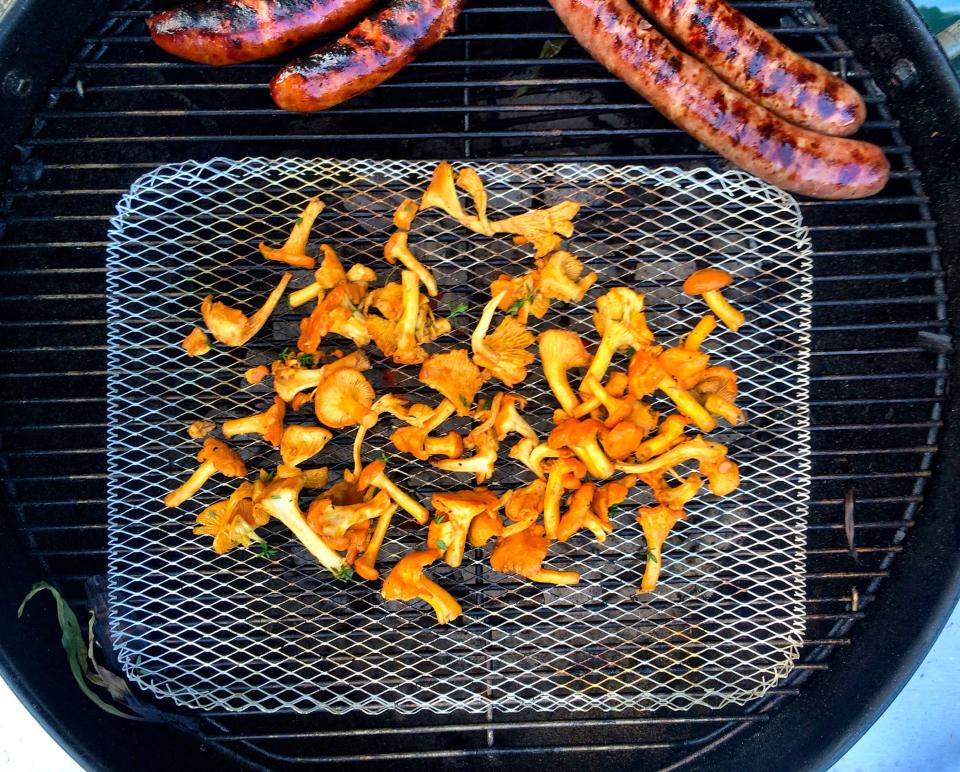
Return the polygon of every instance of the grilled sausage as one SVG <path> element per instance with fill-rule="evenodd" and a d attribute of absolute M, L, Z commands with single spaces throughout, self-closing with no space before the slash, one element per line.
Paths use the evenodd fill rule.
<path fill-rule="evenodd" d="M 840 136 L 852 135 L 864 121 L 866 111 L 862 97 L 854 88 L 822 67 L 789 49 L 761 27 L 722 0 L 639 0 L 639 4 L 664 31 L 736 89 L 787 120 L 815 131 Z"/>
<path fill-rule="evenodd" d="M 263 59 L 286 51 L 308 40 L 344 27 L 369 10 L 378 0 L 210 0 L 181 6 L 156 14 L 147 20 L 148 29 L 155 43 L 169 53 L 187 60 L 218 66 Z"/>
<path fill-rule="evenodd" d="M 343 37 L 327 44 L 306 57 L 292 62 L 278 72 L 271 82 L 271 93 L 277 105 L 286 110 L 306 112 L 326 109 L 367 91 L 391 77 L 420 54 L 444 37 L 453 26 L 462 8 L 463 0 L 393 0 L 376 16 L 363 20 Z"/>
<path fill-rule="evenodd" d="M 870 196 L 884 187 L 889 175 L 889 164 L 880 148 L 874 145 L 845 138 L 830 137 L 792 125 L 728 86 L 703 64 L 678 50 L 625 0 L 549 0 L 573 36 L 600 63 L 647 99 L 657 110 L 708 147 L 744 169 L 783 189 L 814 197 L 830 199 L 849 199 Z"/>

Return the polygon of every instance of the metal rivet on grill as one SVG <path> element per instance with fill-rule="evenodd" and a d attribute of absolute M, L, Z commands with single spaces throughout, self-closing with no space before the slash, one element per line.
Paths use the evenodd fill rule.
<path fill-rule="evenodd" d="M 3 92 L 6 96 L 23 98 L 29 95 L 33 88 L 33 78 L 29 75 L 21 70 L 17 69 L 12 69 L 4 76 L 3 83 Z"/>
<path fill-rule="evenodd" d="M 903 88 L 909 88 L 916 84 L 918 77 L 918 73 L 916 67 L 910 59 L 901 58 L 894 63 L 891 69 L 891 74 L 895 82 Z"/>

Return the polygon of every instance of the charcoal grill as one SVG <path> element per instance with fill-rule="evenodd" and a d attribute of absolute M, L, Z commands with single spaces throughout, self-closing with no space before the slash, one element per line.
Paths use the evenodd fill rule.
<path fill-rule="evenodd" d="M 0 135 L 7 157 L 0 236 L 4 370 L 0 377 L 0 428 L 6 576 L 0 584 L 0 651 L 5 677 L 57 738 L 87 765 L 103 768 L 233 765 L 266 768 L 383 764 L 395 770 L 429 763 L 461 768 L 537 763 L 538 768 L 767 768 L 774 753 L 779 767 L 820 768 L 841 754 L 891 700 L 935 637 L 957 595 L 960 567 L 952 471 L 960 453 L 960 411 L 947 389 L 957 326 L 958 181 L 960 90 L 944 58 L 908 2 L 750 1 L 738 5 L 801 52 L 845 75 L 864 93 L 870 110 L 862 136 L 884 146 L 893 166 L 892 182 L 877 198 L 853 202 L 800 201 L 814 246 L 811 408 L 813 479 L 808 519 L 806 628 L 800 660 L 790 676 L 753 703 L 714 710 L 637 713 L 307 715 L 166 711 L 165 722 L 131 726 L 95 712 L 72 685 L 51 615 L 32 609 L 19 626 L 9 622 L 31 582 L 48 577 L 80 611 L 85 605 L 84 583 L 106 570 L 106 383 L 104 254 L 107 226 L 117 199 L 137 177 L 163 163 L 220 156 L 510 159 L 723 166 L 589 59 L 568 37 L 545 1 L 471 3 L 453 36 L 374 93 L 318 116 L 290 116 L 274 110 L 264 87 L 276 65 L 260 62 L 218 71 L 172 60 L 151 45 L 143 27 L 146 2 L 62 4 L 37 0 L 16 5 L 0 25 L 0 79 L 5 113 Z M 566 41 L 553 58 L 540 58 L 546 41 Z"/>

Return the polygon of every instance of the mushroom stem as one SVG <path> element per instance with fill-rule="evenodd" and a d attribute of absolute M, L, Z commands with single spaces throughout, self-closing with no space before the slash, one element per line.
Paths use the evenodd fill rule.
<path fill-rule="evenodd" d="M 639 590 L 640 593 L 651 592 L 655 590 L 661 571 L 661 547 L 657 546 L 647 548 L 646 562 L 644 572 Z"/>
<path fill-rule="evenodd" d="M 532 581 L 560 585 L 568 585 L 577 584 L 580 579 L 580 573 L 573 571 L 559 571 L 551 569 L 544 569 L 542 568 L 529 576 Z"/>
<path fill-rule="evenodd" d="M 354 569 L 364 580 L 375 581 L 379 576 L 379 571 L 374 567 L 379 552 L 382 547 L 387 531 L 397 507 L 393 506 L 381 514 L 365 551 L 354 563 Z"/>
<path fill-rule="evenodd" d="M 288 303 L 291 308 L 295 308 L 303 305 L 316 297 L 318 300 L 322 299 L 322 289 L 318 281 L 311 284 L 292 292 L 288 296 Z"/>
<path fill-rule="evenodd" d="M 711 290 L 703 293 L 703 299 L 710 308 L 730 330 L 736 332 L 745 321 L 744 314 L 732 306 L 723 295 L 720 290 Z"/>
<path fill-rule="evenodd" d="M 688 392 L 679 388 L 673 378 L 669 376 L 664 376 L 657 386 L 674 402 L 680 412 L 696 424 L 701 431 L 708 432 L 716 428 L 716 421 L 702 405 Z"/>
<path fill-rule="evenodd" d="M 693 329 L 683 341 L 682 348 L 689 351 L 698 351 L 707 337 L 716 328 L 716 318 L 711 314 L 706 314 L 701 318 Z"/>
<path fill-rule="evenodd" d="M 200 489 L 216 472 L 216 465 L 211 461 L 204 461 L 180 487 L 166 495 L 163 500 L 166 507 L 175 508 L 197 493 Z"/>

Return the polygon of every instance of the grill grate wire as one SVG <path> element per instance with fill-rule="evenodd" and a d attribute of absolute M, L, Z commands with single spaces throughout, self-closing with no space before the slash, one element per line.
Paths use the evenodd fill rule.
<path fill-rule="evenodd" d="M 485 551 L 470 551 L 460 569 L 432 571 L 464 605 L 463 622 L 439 629 L 422 607 L 382 603 L 370 584 L 338 585 L 279 533 L 281 557 L 271 564 L 242 549 L 218 560 L 188 530 L 193 510 L 229 495 L 229 481 L 172 513 L 159 500 L 191 466 L 197 444 L 184 438 L 183 426 L 198 418 L 221 419 L 260 411 L 272 387 L 236 388 L 240 372 L 272 360 L 294 337 L 302 311 L 274 313 L 267 331 L 245 347 L 216 351 L 198 362 L 187 361 L 178 346 L 205 292 L 231 299 L 264 293 L 280 271 L 263 263 L 255 244 L 281 242 L 290 219 L 309 195 L 320 194 L 329 205 L 314 227 L 315 238 L 332 243 L 348 266 L 355 261 L 397 278 L 382 261 L 382 245 L 392 230 L 391 213 L 404 197 L 415 198 L 431 176 L 432 162 L 253 159 L 164 166 L 140 179 L 119 203 L 108 250 L 109 430 L 108 434 L 111 624 L 118 658 L 133 682 L 186 707 L 343 712 L 513 711 L 712 707 L 752 700 L 787 674 L 797 652 L 803 619 L 803 518 L 808 495 L 809 239 L 791 197 L 744 174 L 572 164 L 473 164 L 487 185 L 492 218 L 572 199 L 581 203 L 577 231 L 565 244 L 600 278 L 581 304 L 555 306 L 531 331 L 561 327 L 594 339 L 592 312 L 597 296 L 623 283 L 643 289 L 651 328 L 668 344 L 693 327 L 704 308 L 679 290 L 699 256 L 736 277 L 730 296 L 752 322 L 735 336 L 718 330 L 704 345 L 716 362 L 727 362 L 738 372 L 739 403 L 750 418 L 747 427 L 712 434 L 738 451 L 742 488 L 728 498 L 692 503 L 666 554 L 659 594 L 639 601 L 633 596 L 646 560 L 631 510 L 652 500 L 641 492 L 629 498 L 603 547 L 579 537 L 551 550 L 550 566 L 582 573 L 576 588 L 544 588 L 490 571 Z M 498 274 L 520 275 L 530 264 L 529 252 L 502 239 L 477 239 L 432 212 L 419 216 L 411 244 L 441 284 L 438 317 L 459 300 L 467 310 L 432 350 L 464 349 Z M 395 423 L 385 416 L 363 444 L 367 463 L 386 453 L 392 479 L 425 503 L 431 491 L 469 488 L 472 478 L 431 469 L 399 454 L 388 440 Z M 415 380 L 416 368 L 396 368 L 372 351 L 370 379 L 378 393 L 397 390 L 414 402 L 436 403 L 437 394 Z M 515 392 L 529 400 L 524 413 L 542 437 L 550 430 L 554 401 L 539 366 Z M 382 565 L 423 544 L 423 530 L 405 530 L 402 516 L 383 548 Z M 489 486 L 496 491 L 529 483 L 532 475 L 506 457 L 507 440 Z M 344 431 L 313 462 L 328 464 L 334 474 L 349 466 L 353 431 Z M 239 442 L 255 469 L 278 463 L 261 441 Z M 294 272 L 293 287 L 313 280 L 311 271 Z M 503 389 L 488 382 L 478 400 Z"/>
<path fill-rule="evenodd" d="M 467 8 L 460 26 L 474 37 L 454 36 L 364 103 L 392 109 L 406 119 L 402 131 L 379 130 L 373 143 L 360 115 L 275 116 L 262 88 L 270 69 L 209 70 L 173 62 L 147 44 L 140 30 L 146 3 L 121 3 L 80 50 L 23 143 L 3 200 L 0 271 L 7 280 L 0 302 L 7 358 L 0 404 L 4 458 L 18 506 L 14 512 L 32 550 L 74 602 L 83 603 L 83 579 L 105 570 L 105 393 L 104 252 L 106 225 L 116 200 L 142 172 L 163 163 L 216 155 L 330 155 L 332 136 L 338 153 L 409 157 L 527 158 L 656 164 L 719 162 L 669 126 L 568 41 L 555 61 L 537 59 L 543 40 L 567 38 L 544 2 Z M 651 767 L 688 760 L 756 725 L 781 701 L 801 693 L 804 680 L 829 665 L 829 652 L 848 643 L 875 594 L 884 591 L 891 563 L 922 508 L 923 491 L 937 443 L 945 381 L 945 355 L 930 351 L 917 337 L 920 332 L 946 333 L 943 275 L 922 179 L 880 89 L 808 2 L 750 2 L 738 5 L 799 50 L 838 71 L 866 93 L 869 110 L 866 137 L 885 146 L 894 167 L 893 179 L 882 195 L 861 202 L 800 202 L 814 245 L 811 402 L 813 481 L 807 530 L 807 627 L 800 665 L 785 683 L 745 709 L 638 722 L 627 716 L 592 716 L 595 726 L 564 720 L 561 727 L 522 716 L 465 719 L 463 732 L 430 734 L 382 731 L 387 755 L 427 749 L 449 758 L 467 752 L 535 753 L 573 745 L 640 751 Z M 236 718 L 209 713 L 205 725 L 212 742 L 266 763 L 350 753 L 293 716 Z M 532 35 L 522 39 L 499 27 L 498 14 L 521 14 Z M 844 533 L 844 500 L 853 490 L 855 561 Z M 331 721 L 324 731 L 357 729 L 355 724 Z M 393 716 L 388 725 L 401 729 L 418 725 Z M 546 108 L 516 110 L 505 108 L 515 102 Z M 260 110 L 256 116 L 232 115 L 230 110 Z"/>

